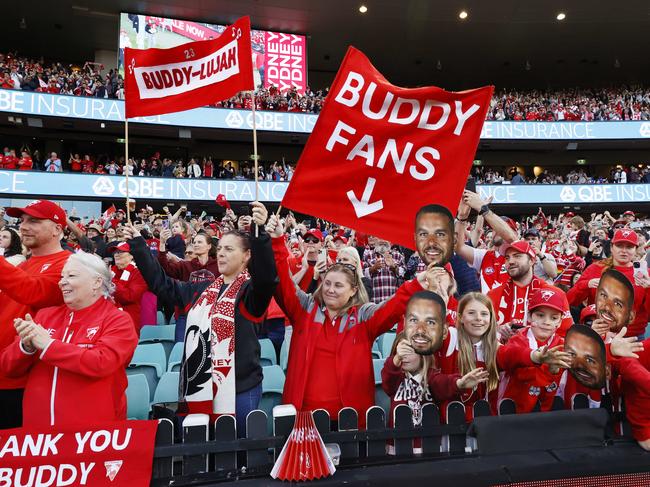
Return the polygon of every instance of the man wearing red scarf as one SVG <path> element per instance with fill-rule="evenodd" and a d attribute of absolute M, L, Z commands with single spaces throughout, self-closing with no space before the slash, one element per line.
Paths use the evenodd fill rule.
<path fill-rule="evenodd" d="M 490 291 L 488 295 L 492 302 L 496 311 L 500 338 L 505 341 L 511 337 L 516 331 L 527 325 L 528 317 L 529 298 L 535 290 L 553 287 L 533 274 L 533 265 L 537 256 L 529 243 L 523 240 L 519 240 L 508 245 L 505 252 L 505 260 L 509 279 L 500 286 Z M 566 303 L 564 316 L 557 334 L 563 337 L 573 322 L 566 297 L 562 292 L 562 298 Z"/>

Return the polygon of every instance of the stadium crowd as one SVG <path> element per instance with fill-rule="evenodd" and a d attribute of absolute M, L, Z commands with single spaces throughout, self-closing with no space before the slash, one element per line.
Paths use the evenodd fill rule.
<path fill-rule="evenodd" d="M 112 157 L 107 154 L 88 154 L 70 153 L 66 159 L 53 152 L 43 156 L 38 149 L 33 150 L 24 145 L 19 149 L 7 146 L 0 155 L 0 169 L 19 170 L 41 170 L 49 172 L 72 172 L 90 174 L 121 175 L 128 171 L 129 176 L 164 177 L 173 178 L 196 178 L 250 180 L 254 179 L 254 164 L 249 161 L 218 160 L 212 156 L 196 156 L 186 159 L 163 157 L 159 151 L 150 156 L 130 159 L 129 166 L 125 165 L 123 156 Z M 594 169 L 587 166 L 579 169 L 570 169 L 561 174 L 545 170 L 538 175 L 522 173 L 521 169 L 490 166 L 474 166 L 471 173 L 478 184 L 555 184 L 650 183 L 650 169 L 649 165 L 629 166 L 611 166 L 609 176 L 597 176 L 588 174 Z M 258 165 L 259 179 L 265 181 L 290 181 L 296 168 L 294 163 L 283 161 L 260 161 Z"/>
<path fill-rule="evenodd" d="M 642 86 L 622 86 L 604 89 L 540 90 L 523 91 L 519 90 L 504 90 L 494 95 L 486 120 L 503 121 L 607 121 L 650 120 L 650 90 Z M 0 88 L 42 92 L 56 94 L 105 98 L 124 99 L 124 81 L 118 71 L 112 69 L 104 74 L 104 65 L 92 62 L 82 64 L 65 64 L 20 56 L 16 53 L 0 53 Z M 256 90 L 256 110 L 263 110 L 312 113 L 319 114 L 329 89 L 315 90 L 308 87 L 304 95 L 292 90 L 281 94 L 276 86 Z M 250 109 L 252 105 L 251 93 L 241 93 L 226 101 L 215 103 L 215 107 L 227 108 Z"/>
<path fill-rule="evenodd" d="M 517 220 L 500 216 L 477 194 L 466 190 L 456 214 L 438 205 L 423 206 L 414 219 L 414 250 L 319 219 L 271 214 L 257 201 L 237 216 L 221 194 L 212 215 L 192 216 L 184 206 L 172 215 L 167 207 L 158 215 L 148 206 L 133 212 L 130 224 L 123 210 L 112 207 L 92 221 L 80 221 L 50 201 L 38 200 L 22 208 L 8 208 L 0 217 L 0 308 L 5 325 L 0 330 L 0 429 L 20 425 L 57 425 L 125 418 L 126 368 L 135 349 L 141 328 L 156 323 L 156 310 L 176 315 L 176 340 L 184 343 L 181 380 L 181 411 L 234 415 L 242 433 L 246 414 L 260 404 L 263 373 L 258 338 L 269 337 L 279 353 L 286 335 L 291 337 L 283 400 L 301 410 L 324 408 L 333 417 L 347 405 L 361 411 L 374 404 L 372 349 L 375 339 L 397 325 L 397 337 L 381 371 L 382 385 L 392 405 L 409 404 L 416 424 L 423 404 L 434 402 L 442 407 L 451 400 L 462 400 L 470 421 L 474 402 L 486 398 L 493 412 L 502 398 L 513 399 L 517 412 L 548 411 L 557 395 L 570 405 L 575 394 L 586 394 L 592 407 L 609 404 L 616 410 L 622 396 L 626 401 L 626 414 L 639 445 L 650 450 L 650 416 L 647 409 L 650 377 L 650 346 L 643 340 L 650 315 L 650 287 L 647 221 L 635 213 L 549 216 L 541 212 Z M 234 375 L 217 365 L 234 362 Z M 94 407 L 84 407 L 91 397 Z"/>

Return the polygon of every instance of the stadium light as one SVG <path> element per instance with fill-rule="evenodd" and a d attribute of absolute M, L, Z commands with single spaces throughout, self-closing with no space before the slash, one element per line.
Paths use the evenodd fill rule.
<path fill-rule="evenodd" d="M 557 14 L 556 18 L 558 21 L 562 21 L 565 20 L 566 16 L 566 14 L 562 12 L 561 12 Z"/>
<path fill-rule="evenodd" d="M 459 17 L 461 20 L 465 20 L 468 16 L 468 12 L 464 10 L 463 10 L 459 13 Z"/>
<path fill-rule="evenodd" d="M 363 14 L 365 14 L 368 10 L 367 6 L 363 5 L 362 4 L 359 8 L 359 12 Z"/>

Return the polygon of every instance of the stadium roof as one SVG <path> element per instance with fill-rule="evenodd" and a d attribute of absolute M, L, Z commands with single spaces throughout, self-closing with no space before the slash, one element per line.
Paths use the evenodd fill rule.
<path fill-rule="evenodd" d="M 500 0 L 496 1 L 466 0 L 459 2 L 447 0 L 94 0 L 23 0 L 3 9 L 3 27 L 0 31 L 0 51 L 18 49 L 22 54 L 70 61 L 92 60 L 96 50 L 117 50 L 119 12 L 131 12 L 217 23 L 228 23 L 243 15 L 250 14 L 253 27 L 304 34 L 309 36 L 308 51 L 310 84 L 315 87 L 328 86 L 348 45 L 352 44 L 365 52 L 391 82 L 406 86 L 433 84 L 456 90 L 492 83 L 498 88 L 519 87 L 604 86 L 610 84 L 647 82 L 650 78 L 647 34 L 650 30 L 650 2 L 643 0 L 616 2 L 600 0 Z M 369 9 L 364 15 L 357 10 L 363 3 Z M 469 13 L 465 20 L 458 19 L 461 9 Z M 561 11 L 567 15 L 564 21 L 555 18 Z"/>

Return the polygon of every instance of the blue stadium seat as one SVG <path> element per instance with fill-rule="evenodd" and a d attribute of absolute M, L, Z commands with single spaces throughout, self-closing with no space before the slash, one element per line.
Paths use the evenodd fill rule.
<path fill-rule="evenodd" d="M 126 370 L 127 375 L 143 374 L 146 378 L 149 386 L 150 400 L 153 400 L 153 395 L 156 389 L 158 382 L 167 368 L 167 359 L 162 343 L 145 343 L 137 346 L 130 364 Z"/>
<path fill-rule="evenodd" d="M 175 326 L 169 325 L 152 325 L 150 326 L 142 326 L 140 333 L 140 343 L 147 342 L 154 339 L 168 339 L 173 341 L 175 337 Z"/>
<path fill-rule="evenodd" d="M 178 402 L 179 390 L 179 372 L 166 372 L 162 377 L 159 382 L 156 389 L 153 400 L 153 404 Z"/>
<path fill-rule="evenodd" d="M 166 369 L 167 359 L 163 345 L 160 343 L 145 343 L 143 344 L 139 344 L 136 348 L 129 367 L 132 365 L 153 365 L 156 369 L 158 377 L 159 379 Z"/>
<path fill-rule="evenodd" d="M 382 358 L 386 358 L 390 356 L 391 349 L 396 336 L 396 332 L 386 332 L 381 338 L 381 348 Z"/>
<path fill-rule="evenodd" d="M 290 340 L 285 339 L 282 344 L 280 354 L 280 364 L 279 364 L 282 369 L 286 371 L 288 365 L 288 361 L 290 345 Z"/>
<path fill-rule="evenodd" d="M 141 330 L 139 342 L 140 344 L 147 343 L 162 343 L 166 356 L 170 355 L 171 351 L 175 344 L 175 325 L 154 325 L 152 326 L 143 326 Z"/>
<path fill-rule="evenodd" d="M 127 406 L 127 419 L 145 420 L 149 418 L 150 404 L 150 396 L 149 385 L 146 377 L 142 374 L 135 374 L 127 376 L 128 382 L 128 386 L 126 390 Z"/>
<path fill-rule="evenodd" d="M 163 312 L 161 311 L 157 311 L 157 324 L 158 326 L 162 326 L 167 325 L 166 321 L 165 320 L 165 316 Z"/>
<path fill-rule="evenodd" d="M 380 359 L 382 358 L 380 346 L 379 348 L 379 338 L 378 338 L 373 342 L 372 353 L 372 358 L 375 359 Z"/>
<path fill-rule="evenodd" d="M 267 338 L 264 338 L 259 340 L 261 351 L 261 355 L 260 364 L 264 367 L 273 365 L 277 365 L 277 361 L 275 349 L 271 340 Z"/>
<path fill-rule="evenodd" d="M 167 371 L 170 372 L 179 372 L 182 359 L 184 342 L 177 342 L 174 346 L 170 353 L 168 362 Z"/>
<path fill-rule="evenodd" d="M 376 385 L 382 383 L 381 372 L 382 369 L 385 362 L 385 359 L 373 359 L 374 379 Z"/>
<path fill-rule="evenodd" d="M 281 394 L 283 391 L 285 380 L 285 375 L 283 369 L 278 365 L 273 365 L 269 366 L 263 367 L 263 375 L 262 388 L 263 392 L 276 392 Z"/>

